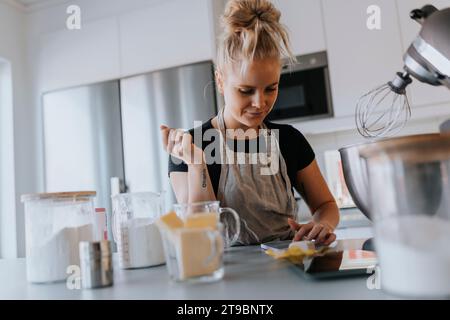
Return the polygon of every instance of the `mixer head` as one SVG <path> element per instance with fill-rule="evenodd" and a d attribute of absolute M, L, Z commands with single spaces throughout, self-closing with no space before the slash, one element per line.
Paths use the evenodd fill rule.
<path fill-rule="evenodd" d="M 414 10 L 410 13 L 410 17 L 422 25 L 422 29 L 403 57 L 405 73 L 398 73 L 393 80 L 371 91 L 360 98 L 356 107 L 355 119 L 358 132 L 363 136 L 369 138 L 378 138 L 395 135 L 405 126 L 411 115 L 410 105 L 406 93 L 406 88 L 412 81 L 411 76 L 424 83 L 436 86 L 445 84 L 450 90 L 450 8 L 439 10 L 433 6 L 427 5 L 419 9 Z"/>

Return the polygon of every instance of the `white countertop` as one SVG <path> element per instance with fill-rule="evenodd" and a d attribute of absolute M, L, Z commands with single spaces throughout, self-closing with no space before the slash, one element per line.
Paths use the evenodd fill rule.
<path fill-rule="evenodd" d="M 121 270 L 116 263 L 114 267 L 114 285 L 108 288 L 96 289 L 68 290 L 65 283 L 47 284 L 32 284 L 27 282 L 25 272 L 25 259 L 0 260 L 0 299 L 172 299 L 176 300 L 209 299 L 219 300 L 262 299 L 288 300 L 293 299 L 390 299 L 395 298 L 380 290 L 368 290 L 366 283 L 370 275 L 326 280 L 313 280 L 305 278 L 300 270 L 290 263 L 282 260 L 275 260 L 264 253 L 259 246 L 229 248 L 225 254 L 225 276 L 221 281 L 205 284 L 193 284 L 175 283 L 170 281 L 165 265 L 145 269 Z M 364 239 L 345 241 L 346 248 L 360 249 Z M 370 235 L 370 228 L 360 228 L 352 233 Z M 349 238 L 348 230 L 338 230 L 339 238 Z"/>

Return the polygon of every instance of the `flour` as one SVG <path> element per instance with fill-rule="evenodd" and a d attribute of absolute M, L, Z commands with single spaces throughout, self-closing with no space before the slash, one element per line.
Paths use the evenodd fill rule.
<path fill-rule="evenodd" d="M 71 265 L 79 265 L 79 241 L 90 241 L 94 240 L 94 228 L 92 224 L 87 224 L 79 227 L 66 227 L 50 237 L 51 238 L 42 245 L 37 245 L 31 244 L 27 246 L 27 257 L 26 261 L 27 267 L 27 277 L 28 281 L 36 283 L 53 282 L 67 279 L 67 267 Z"/>
<path fill-rule="evenodd" d="M 135 218 L 121 224 L 118 247 L 119 253 L 119 260 L 121 268 L 136 268 L 153 266 L 165 263 L 164 251 L 160 233 L 155 223 L 152 219 L 144 218 Z"/>
<path fill-rule="evenodd" d="M 381 282 L 383 289 L 406 296 L 423 297 L 437 297 L 450 296 L 450 222 L 436 217 L 414 216 L 396 217 L 376 223 L 376 247 L 381 269 Z"/>

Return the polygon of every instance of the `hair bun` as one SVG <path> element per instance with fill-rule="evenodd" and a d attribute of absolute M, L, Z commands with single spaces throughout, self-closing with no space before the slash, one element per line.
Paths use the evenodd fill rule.
<path fill-rule="evenodd" d="M 264 23 L 272 24 L 275 23 L 279 23 L 281 13 L 273 5 L 272 3 L 266 0 L 230 0 L 227 4 L 222 20 L 223 26 L 228 33 L 238 33 L 245 29 L 254 29 L 258 21 Z"/>
<path fill-rule="evenodd" d="M 223 70 L 228 65 L 239 66 L 241 74 L 245 73 L 246 69 L 250 62 L 256 59 L 288 57 L 290 62 L 295 63 L 295 58 L 290 47 L 289 35 L 287 29 L 280 21 L 281 13 L 269 0 L 229 0 L 226 6 L 224 14 L 222 17 L 222 25 L 224 29 L 219 44 L 217 54 L 217 65 L 219 70 Z"/>

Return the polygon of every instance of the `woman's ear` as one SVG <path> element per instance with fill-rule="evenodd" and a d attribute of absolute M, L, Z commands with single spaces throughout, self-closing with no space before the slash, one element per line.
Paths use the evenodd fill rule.
<path fill-rule="evenodd" d="M 216 68 L 215 72 L 215 76 L 218 89 L 221 95 L 225 95 L 224 94 L 223 86 L 224 86 L 223 82 L 223 78 L 222 73 L 218 70 Z"/>

